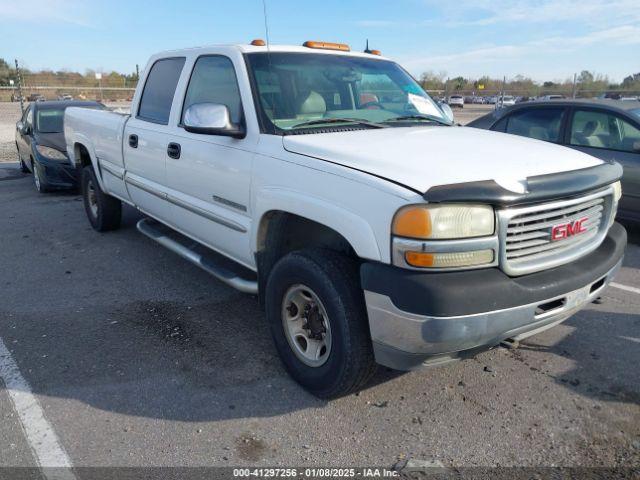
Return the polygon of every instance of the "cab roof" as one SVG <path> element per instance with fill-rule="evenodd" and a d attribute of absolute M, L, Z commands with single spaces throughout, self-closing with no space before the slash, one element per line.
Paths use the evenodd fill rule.
<path fill-rule="evenodd" d="M 211 45 L 166 51 L 158 53 L 154 57 L 174 56 L 178 55 L 207 54 L 214 50 L 218 52 L 222 50 L 231 51 L 238 51 L 241 53 L 264 53 L 269 52 L 273 53 L 278 52 L 301 53 L 316 53 L 334 55 L 350 56 L 364 58 L 381 59 L 390 60 L 382 56 L 360 51 L 349 51 L 313 48 L 307 47 L 300 45 L 278 45 L 260 46 L 248 44 L 215 44 Z"/>

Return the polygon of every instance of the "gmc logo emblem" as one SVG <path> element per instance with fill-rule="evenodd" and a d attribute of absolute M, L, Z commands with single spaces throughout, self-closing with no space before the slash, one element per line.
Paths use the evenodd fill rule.
<path fill-rule="evenodd" d="M 585 232 L 586 228 L 583 223 L 588 220 L 588 216 L 574 221 L 553 226 L 551 232 L 551 240 L 554 241 L 565 239 Z"/>

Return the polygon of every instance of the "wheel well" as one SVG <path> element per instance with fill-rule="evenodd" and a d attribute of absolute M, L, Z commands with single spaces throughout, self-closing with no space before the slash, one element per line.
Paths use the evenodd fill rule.
<path fill-rule="evenodd" d="M 346 238 L 332 228 L 301 216 L 282 211 L 269 211 L 262 217 L 258 231 L 256 260 L 258 268 L 260 297 L 262 298 L 264 286 L 271 270 L 278 260 L 290 252 L 305 248 L 318 247 L 336 251 L 357 259 L 357 254 Z"/>
<path fill-rule="evenodd" d="M 91 158 L 89 153 L 86 147 L 82 144 L 76 143 L 74 146 L 74 153 L 76 165 L 83 167 L 91 165 Z"/>

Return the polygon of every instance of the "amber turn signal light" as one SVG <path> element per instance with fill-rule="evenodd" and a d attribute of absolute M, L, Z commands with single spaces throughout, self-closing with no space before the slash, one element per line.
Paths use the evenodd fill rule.
<path fill-rule="evenodd" d="M 434 263 L 434 254 L 430 253 L 418 252 L 410 251 L 405 253 L 405 259 L 408 264 L 415 267 L 432 267 Z"/>
<path fill-rule="evenodd" d="M 345 51 L 350 51 L 349 45 L 345 44 L 328 42 L 314 41 L 306 41 L 303 45 L 304 47 L 318 49 L 334 50 Z"/>
<path fill-rule="evenodd" d="M 408 207 L 399 211 L 395 216 L 392 227 L 392 233 L 399 236 L 413 238 L 421 238 L 426 239 L 431 235 L 432 229 L 432 224 L 430 215 L 428 210 L 420 207 Z"/>

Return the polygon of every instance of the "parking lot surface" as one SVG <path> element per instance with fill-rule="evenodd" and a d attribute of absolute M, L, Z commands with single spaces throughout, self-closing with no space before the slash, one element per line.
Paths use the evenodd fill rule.
<path fill-rule="evenodd" d="M 279 363 L 263 314 L 256 298 L 234 291 L 135 231 L 140 214 L 126 207 L 122 230 L 99 235 L 89 227 L 80 198 L 74 193 L 37 194 L 30 176 L 19 173 L 15 163 L 0 164 L 0 338 L 8 353 L 1 357 L 5 376 L 12 361 L 25 383 L 0 379 L 0 466 L 34 466 L 44 447 L 33 442 L 36 433 L 61 449 L 44 453 L 65 457 L 72 466 L 353 466 L 390 466 L 407 459 L 436 461 L 451 467 L 486 466 L 545 466 L 636 467 L 640 462 L 640 235 L 634 229 L 621 272 L 600 305 L 593 304 L 558 327 L 526 340 L 518 350 L 497 348 L 458 364 L 402 374 L 381 368 L 371 385 L 360 393 L 327 403 L 310 396 L 290 379 Z M 33 415 L 20 409 L 20 394 L 26 391 L 36 400 L 45 421 L 33 425 Z"/>

